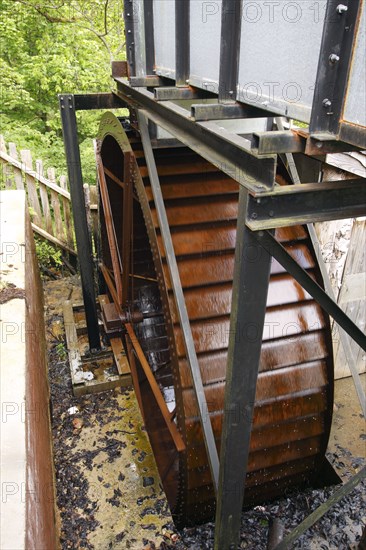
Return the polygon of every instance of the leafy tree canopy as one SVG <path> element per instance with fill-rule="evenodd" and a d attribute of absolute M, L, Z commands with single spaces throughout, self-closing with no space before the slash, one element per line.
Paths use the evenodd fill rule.
<path fill-rule="evenodd" d="M 7 141 L 13 141 L 21 148 L 29 148 L 34 156 L 40 158 L 49 166 L 55 166 L 59 175 L 66 171 L 57 93 L 79 93 L 107 91 L 111 88 L 110 75 L 110 64 L 112 60 L 125 58 L 122 0 L 64 0 L 0 0 L 0 10 L 2 14 L 0 22 L 1 119 L 1 131 Z M 91 139 L 96 133 L 100 113 L 96 112 L 79 113 L 79 131 L 85 181 L 94 182 L 95 174 Z"/>

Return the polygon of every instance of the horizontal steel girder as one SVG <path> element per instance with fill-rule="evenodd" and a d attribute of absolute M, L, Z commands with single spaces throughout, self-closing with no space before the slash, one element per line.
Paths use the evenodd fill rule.
<path fill-rule="evenodd" d="M 267 155 L 260 158 L 250 151 L 250 142 L 242 137 L 224 130 L 218 127 L 214 128 L 207 123 L 195 123 L 186 110 L 170 102 L 158 102 L 152 93 L 143 88 L 133 88 L 125 80 L 116 78 L 118 95 L 132 107 L 143 109 L 146 116 L 214 165 L 234 179 L 253 193 L 258 193 L 273 188 L 274 184 L 276 161 L 276 155 Z"/>
<path fill-rule="evenodd" d="M 253 230 L 269 229 L 292 225 L 362 216 L 366 214 L 366 179 L 357 179 L 297 185 L 279 186 L 269 193 L 265 193 L 256 197 L 250 196 L 246 221 L 246 225 Z"/>

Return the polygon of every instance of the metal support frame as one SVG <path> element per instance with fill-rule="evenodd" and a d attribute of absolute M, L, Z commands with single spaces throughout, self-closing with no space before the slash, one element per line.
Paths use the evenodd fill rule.
<path fill-rule="evenodd" d="M 255 237 L 260 244 L 282 265 L 321 306 L 353 339 L 362 349 L 366 351 L 366 336 L 332 299 L 312 278 L 305 270 L 303 270 L 287 251 L 268 231 L 259 231 L 254 233 Z"/>
<path fill-rule="evenodd" d="M 193 386 L 196 395 L 204 438 L 206 448 L 210 466 L 213 483 L 216 492 L 218 486 L 219 466 L 218 456 L 212 426 L 210 420 L 207 421 L 208 408 L 206 400 L 199 366 L 195 348 L 181 283 L 168 221 L 156 166 L 147 125 L 147 121 L 143 112 L 137 111 L 137 117 L 147 166 L 161 233 L 164 245 L 169 272 L 184 342 L 188 362 L 192 376 Z"/>
<path fill-rule="evenodd" d="M 228 550 L 235 548 L 239 538 L 240 522 L 244 493 L 244 485 L 247 469 L 252 421 L 254 407 L 265 314 L 270 272 L 271 256 L 256 240 L 252 231 L 245 226 L 245 220 L 248 203 L 248 192 L 242 187 L 239 192 L 239 204 L 230 327 L 230 334 L 227 365 L 223 427 L 221 441 L 219 490 L 217 500 L 215 539 L 215 550 Z"/>
<path fill-rule="evenodd" d="M 256 107 L 239 103 L 234 102 L 230 103 L 219 103 L 193 104 L 191 107 L 191 116 L 196 122 L 201 121 L 219 120 L 245 118 L 258 118 L 262 117 L 264 118 L 268 117 L 268 113 Z"/>
<path fill-rule="evenodd" d="M 340 210 L 343 217 L 356 217 L 364 215 L 366 211 L 366 183 L 362 178 L 355 179 L 297 185 L 280 186 L 275 188 L 272 192 L 262 194 L 258 197 L 250 197 L 247 219 L 247 225 L 253 230 L 269 229 L 286 226 L 339 219 Z"/>
<path fill-rule="evenodd" d="M 268 155 L 258 158 L 250 149 L 250 142 L 239 136 L 222 130 L 217 125 L 211 126 L 207 123 L 195 124 L 186 110 L 168 101 L 164 102 L 157 102 L 153 94 L 143 88 L 134 88 L 125 80 L 117 78 L 117 93 L 125 102 L 129 103 L 135 108 L 143 108 L 148 118 L 178 138 L 181 142 L 185 144 L 250 190 L 256 193 L 274 187 L 276 155 Z"/>
<path fill-rule="evenodd" d="M 339 9 L 340 4 L 338 0 L 328 0 L 318 67 L 310 127 L 310 133 L 327 132 L 334 134 L 338 134 L 347 80 L 355 30 L 361 0 L 346 0 L 342 3 L 343 9 Z"/>
<path fill-rule="evenodd" d="M 89 345 L 91 352 L 99 350 L 101 346 L 100 341 L 94 280 L 94 269 L 91 243 L 86 214 L 81 163 L 77 129 L 76 110 L 83 110 L 113 108 L 124 108 L 125 104 L 119 97 L 112 93 L 100 93 L 96 94 L 59 94 L 59 103 L 63 133 L 66 160 L 67 165 L 75 233 L 82 286 L 83 297 L 87 326 Z"/>
<path fill-rule="evenodd" d="M 95 294 L 93 261 L 91 244 L 86 213 L 80 155 L 78 140 L 74 95 L 60 95 L 59 99 L 65 150 L 67 165 L 75 233 L 82 285 L 83 297 L 86 318 L 89 343 L 91 351 L 99 350 L 101 346 L 99 332 L 96 299 Z"/>
<path fill-rule="evenodd" d="M 229 102 L 235 101 L 238 81 L 239 61 L 241 28 L 242 14 L 242 2 L 237 0 L 222 0 L 221 13 L 221 32 L 220 55 L 219 90 L 218 97 L 220 102 L 230 101 Z"/>
<path fill-rule="evenodd" d="M 190 86 L 179 87 L 179 88 L 171 86 L 166 86 L 154 89 L 154 93 L 156 101 L 169 101 L 192 100 L 196 100 L 214 99 L 217 97 L 211 92 L 207 91 L 197 88 Z"/>
<path fill-rule="evenodd" d="M 135 44 L 134 14 L 133 0 L 126 0 L 124 3 L 124 20 L 125 28 L 126 44 L 127 64 L 128 62 L 129 75 L 132 76 L 136 74 L 136 67 Z"/>
<path fill-rule="evenodd" d="M 176 43 L 175 54 L 175 69 L 176 87 L 186 87 L 189 78 L 190 68 L 190 52 L 189 47 L 190 19 L 190 2 L 182 0 L 175 0 L 175 39 Z"/>
<path fill-rule="evenodd" d="M 357 342 L 365 346 L 365 336 L 313 280 L 289 257 L 282 258 L 282 248 L 268 232 L 257 230 L 263 227 L 276 227 L 313 221 L 339 218 L 341 214 L 354 216 L 365 212 L 365 181 L 356 180 L 277 187 L 273 187 L 275 160 L 273 156 L 261 156 L 252 150 L 252 141 L 223 130 L 210 121 L 200 123 L 193 121 L 186 110 L 168 101 L 157 102 L 156 97 L 164 98 L 164 87 L 152 93 L 145 89 L 132 87 L 120 78 L 116 78 L 118 85 L 118 99 L 138 111 L 138 120 L 143 140 L 151 182 L 157 181 L 155 202 L 163 205 L 157 174 L 145 117 L 169 131 L 172 135 L 235 179 L 240 182 L 240 205 L 232 309 L 224 423 L 221 446 L 220 475 L 216 448 L 213 438 L 207 437 L 214 481 L 218 488 L 215 545 L 217 549 L 233 548 L 237 542 L 243 499 L 253 411 L 269 276 L 270 254 L 276 257 L 287 269 Z M 299 141 L 305 143 L 308 138 L 291 134 L 281 135 L 282 127 L 272 138 L 266 132 L 258 135 L 259 150 L 278 147 L 285 153 L 300 148 Z M 188 329 L 187 351 L 195 355 L 193 340 L 189 340 L 189 323 L 183 313 L 184 327 Z M 249 251 L 248 246 L 260 253 L 257 261 L 248 261 L 243 250 Z M 203 391 L 199 392 L 199 378 L 197 382 L 199 404 L 203 415 L 207 415 Z M 246 326 L 257 330 L 258 337 L 255 341 L 248 332 L 246 339 L 241 337 Z M 175 263 L 171 272 L 172 281 L 178 284 L 176 290 L 179 296 L 179 274 Z M 173 92 L 171 87 L 167 97 L 181 97 L 188 92 L 186 87 Z M 184 298 L 181 291 L 179 311 L 184 312 Z M 221 105 L 215 109 L 237 108 L 237 105 Z M 150 85 L 154 77 L 146 77 L 142 83 Z M 206 422 L 203 427 L 212 430 L 211 425 Z M 207 112 L 212 111 L 212 105 L 207 104 Z M 166 219 L 164 226 L 170 234 Z"/>

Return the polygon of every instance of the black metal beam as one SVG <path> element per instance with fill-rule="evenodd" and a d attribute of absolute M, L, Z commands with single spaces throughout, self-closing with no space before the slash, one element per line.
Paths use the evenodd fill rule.
<path fill-rule="evenodd" d="M 153 94 L 142 88 L 132 88 L 125 80 L 117 78 L 117 93 L 125 101 L 136 108 L 144 108 L 148 117 L 185 144 L 243 185 L 253 193 L 260 193 L 273 187 L 275 175 L 276 155 L 270 155 L 259 158 L 248 149 L 248 140 L 227 132 L 220 131 L 218 125 L 216 130 L 204 125 L 210 123 L 198 123 L 193 122 L 187 111 L 171 102 L 157 102 Z"/>
<path fill-rule="evenodd" d="M 165 81 L 163 77 L 160 77 L 156 75 L 145 75 L 147 76 L 140 77 L 134 76 L 130 78 L 130 86 L 133 87 L 155 87 L 164 86 L 165 83 L 166 85 L 166 79 Z"/>
<path fill-rule="evenodd" d="M 144 18 L 145 40 L 145 48 L 146 70 L 146 75 L 153 74 L 155 67 L 155 55 L 154 32 L 153 7 L 153 0 L 144 0 Z"/>
<path fill-rule="evenodd" d="M 356 179 L 298 185 L 278 186 L 270 193 L 263 193 L 259 198 L 250 197 L 246 223 L 253 230 L 268 229 L 287 226 L 362 216 L 366 215 L 366 181 L 362 178 Z"/>
<path fill-rule="evenodd" d="M 345 0 L 341 3 L 337 0 L 328 0 L 326 12 L 316 80 L 310 125 L 310 133 L 323 132 L 338 133 L 346 88 L 352 51 L 353 41 L 360 5 L 360 0 Z"/>
<path fill-rule="evenodd" d="M 116 94 L 109 92 L 105 93 L 78 94 L 74 94 L 74 100 L 75 110 L 91 110 L 108 109 L 125 108 L 127 107 L 126 103 L 119 98 Z"/>
<path fill-rule="evenodd" d="M 268 118 L 268 112 L 255 107 L 239 103 L 208 103 L 206 104 L 195 104 L 191 106 L 191 116 L 196 121 L 206 121 L 244 118 L 259 118 L 261 117 Z"/>
<path fill-rule="evenodd" d="M 350 143 L 358 147 L 362 150 L 366 150 L 366 133 L 364 127 L 342 121 L 340 124 L 339 133 L 339 137 L 342 141 Z"/>
<path fill-rule="evenodd" d="M 254 237 L 254 233 L 246 227 L 244 222 L 247 208 L 248 194 L 244 188 L 240 188 L 234 274 L 230 326 L 230 335 L 226 376 L 224 415 L 221 442 L 219 488 L 217 499 L 215 538 L 215 550 L 227 550 L 236 548 L 239 541 L 240 521 L 244 495 L 244 486 L 247 468 L 254 405 L 268 289 L 271 259 L 270 255 Z"/>
<path fill-rule="evenodd" d="M 360 151 L 360 146 L 352 145 L 352 138 L 349 142 L 339 139 L 341 134 L 338 134 L 337 139 L 329 139 L 333 136 L 328 133 L 318 133 L 307 137 L 305 152 L 306 155 L 314 156 L 318 156 L 335 153 L 356 151 Z M 363 145 L 366 149 L 366 134 L 363 129 L 362 136 L 360 132 L 360 138 L 363 139 Z"/>
<path fill-rule="evenodd" d="M 176 86 L 186 86 L 189 78 L 190 68 L 190 19 L 190 2 L 186 0 L 175 0 L 175 60 Z"/>
<path fill-rule="evenodd" d="M 267 251 L 271 255 L 298 281 L 301 285 L 319 304 L 352 338 L 362 349 L 366 351 L 366 336 L 343 311 L 326 293 L 308 273 L 300 267 L 283 246 L 267 231 L 252 232 L 256 239 Z"/>
<path fill-rule="evenodd" d="M 216 95 L 208 91 L 196 88 L 190 86 L 180 87 L 170 87 L 159 87 L 154 89 L 155 99 L 159 101 L 163 101 L 190 100 L 198 99 L 202 100 L 210 98 L 215 99 Z"/>
<path fill-rule="evenodd" d="M 132 76 L 136 74 L 135 42 L 134 15 L 133 0 L 125 0 L 124 5 L 124 23 L 125 27 L 126 49 L 127 59 L 129 71 L 129 76 Z"/>
<path fill-rule="evenodd" d="M 254 140 L 254 147 L 258 149 L 258 154 L 277 153 L 291 153 L 304 152 L 306 143 L 305 139 L 295 132 L 290 130 L 286 130 L 282 131 L 278 130 L 279 131 L 254 132 L 253 136 Z"/>
<path fill-rule="evenodd" d="M 220 55 L 219 90 L 219 102 L 231 101 L 235 101 L 237 89 L 239 65 L 240 43 L 242 12 L 242 0 L 222 0 L 221 13 L 221 32 Z"/>
<path fill-rule="evenodd" d="M 94 283 L 94 271 L 92 251 L 86 213 L 81 165 L 77 131 L 74 96 L 70 94 L 61 94 L 59 97 L 59 102 L 64 141 L 65 152 L 67 164 L 74 225 L 81 279 L 90 350 L 93 352 L 101 348 L 100 341 Z"/>

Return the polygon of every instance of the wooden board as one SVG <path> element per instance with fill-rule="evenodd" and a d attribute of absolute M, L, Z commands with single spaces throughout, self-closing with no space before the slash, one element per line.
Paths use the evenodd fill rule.
<path fill-rule="evenodd" d="M 110 390 L 122 386 L 132 386 L 132 381 L 128 362 L 121 339 L 116 337 L 110 339 L 110 345 L 91 357 L 86 353 L 88 346 L 85 318 L 82 304 L 72 304 L 69 300 L 63 303 L 63 311 L 66 337 L 71 376 L 74 395 L 76 396 Z M 101 323 L 100 330 L 104 341 L 106 336 Z"/>

